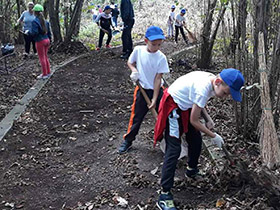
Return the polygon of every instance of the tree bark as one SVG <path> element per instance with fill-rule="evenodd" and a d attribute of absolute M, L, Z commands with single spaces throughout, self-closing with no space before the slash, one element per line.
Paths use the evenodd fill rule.
<path fill-rule="evenodd" d="M 66 35 L 65 40 L 66 42 L 70 41 L 73 37 L 78 35 L 79 31 L 80 24 L 81 18 L 81 13 L 84 0 L 77 0 L 74 9 L 72 16 L 71 14 L 71 19 L 68 32 Z"/>
<path fill-rule="evenodd" d="M 211 49 L 209 49 L 210 42 L 211 30 L 213 18 L 213 14 L 216 6 L 217 0 L 213 0 L 211 3 L 211 0 L 208 0 L 208 8 L 207 10 L 205 22 L 204 21 L 202 32 L 202 43 L 200 52 L 201 53 L 200 58 L 200 59 L 198 62 L 198 67 L 205 68 L 209 67 L 209 56 L 211 56 Z"/>
<path fill-rule="evenodd" d="M 58 43 L 62 41 L 62 37 L 60 28 L 59 13 L 59 6 L 60 0 L 49 0 L 49 13 L 51 26 L 53 34 L 54 39 L 54 43 Z"/>
<path fill-rule="evenodd" d="M 223 18 L 226 8 L 225 6 L 229 3 L 227 1 L 226 4 L 222 5 L 222 8 L 219 13 L 216 24 L 214 28 L 213 34 L 211 36 L 211 29 L 213 17 L 213 13 L 216 5 L 217 0 L 214 0 L 209 6 L 208 14 L 207 14 L 206 18 L 205 27 L 203 27 L 202 39 L 201 56 L 200 60 L 197 65 L 201 68 L 209 68 L 211 63 L 212 57 L 212 51 L 216 37 L 219 26 Z"/>
<path fill-rule="evenodd" d="M 271 100 L 272 104 L 274 104 L 275 99 L 275 95 L 278 85 L 278 83 L 280 75 L 280 27 L 278 27 L 278 34 L 277 39 L 274 43 L 274 48 L 273 53 L 272 64 L 269 77 L 270 92 Z"/>

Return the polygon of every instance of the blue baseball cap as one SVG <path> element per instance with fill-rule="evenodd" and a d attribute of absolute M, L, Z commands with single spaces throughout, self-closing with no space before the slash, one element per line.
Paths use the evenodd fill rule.
<path fill-rule="evenodd" d="M 104 11 L 109 9 L 113 9 L 108 5 L 106 5 L 104 9 Z"/>
<path fill-rule="evenodd" d="M 157 40 L 165 40 L 165 37 L 163 32 L 162 29 L 156 26 L 150 26 L 147 30 L 145 34 L 145 36 L 148 40 L 152 41 Z"/>
<path fill-rule="evenodd" d="M 230 87 L 230 91 L 232 98 L 236 101 L 241 102 L 242 100 L 241 94 L 240 91 L 241 88 L 244 84 L 244 78 L 242 74 L 239 70 L 231 68 L 227 69 L 223 69 L 220 74 L 221 79 Z"/>
<path fill-rule="evenodd" d="M 181 12 L 181 13 L 185 14 L 186 13 L 186 9 L 182 9 Z"/>
<path fill-rule="evenodd" d="M 171 9 L 175 9 L 176 8 L 174 4 L 173 6 L 172 4 Z"/>

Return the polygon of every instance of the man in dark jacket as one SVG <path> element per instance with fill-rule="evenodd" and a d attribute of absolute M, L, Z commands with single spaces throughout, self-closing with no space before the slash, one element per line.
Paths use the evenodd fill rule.
<path fill-rule="evenodd" d="M 133 45 L 132 40 L 131 33 L 134 23 L 134 13 L 133 6 L 130 0 L 121 0 L 120 10 L 121 12 L 121 17 L 124 24 L 124 26 L 122 36 L 123 53 L 121 57 L 121 58 L 128 59 L 128 58 L 132 51 Z"/>

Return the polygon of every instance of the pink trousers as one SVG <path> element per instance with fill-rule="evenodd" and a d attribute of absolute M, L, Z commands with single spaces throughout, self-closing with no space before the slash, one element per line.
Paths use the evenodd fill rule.
<path fill-rule="evenodd" d="M 41 64 L 42 72 L 43 76 L 47 75 L 51 73 L 50 70 L 50 66 L 47 54 L 49 46 L 50 46 L 50 41 L 49 39 L 45 39 L 41 41 L 35 43 L 36 45 L 36 47 L 39 58 Z"/>

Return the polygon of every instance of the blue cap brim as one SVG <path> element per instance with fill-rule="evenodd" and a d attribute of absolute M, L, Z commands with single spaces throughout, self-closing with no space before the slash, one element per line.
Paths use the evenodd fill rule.
<path fill-rule="evenodd" d="M 236 91 L 235 89 L 231 88 L 230 87 L 230 92 L 233 99 L 234 100 L 238 102 L 241 102 L 242 100 L 242 96 L 240 92 L 241 91 Z"/>
<path fill-rule="evenodd" d="M 146 38 L 151 41 L 158 40 L 165 40 L 165 36 L 163 35 L 154 35 Z"/>

